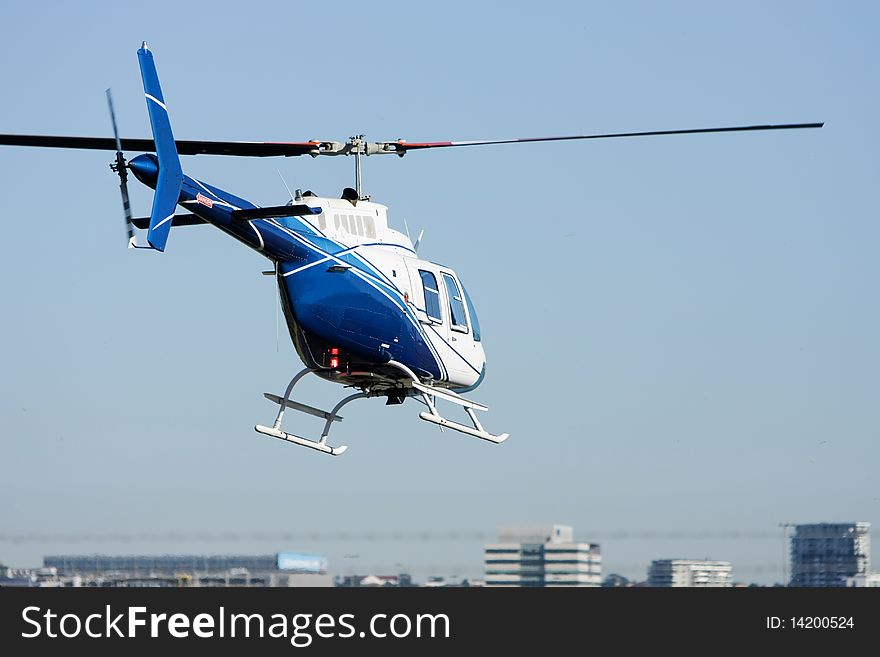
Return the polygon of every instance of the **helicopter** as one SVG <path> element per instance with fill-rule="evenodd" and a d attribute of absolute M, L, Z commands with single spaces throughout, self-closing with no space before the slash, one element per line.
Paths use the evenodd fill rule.
<path fill-rule="evenodd" d="M 476 308 L 459 276 L 449 267 L 418 257 L 421 235 L 415 240 L 388 225 L 388 207 L 372 201 L 362 190 L 361 157 L 388 154 L 404 157 L 409 151 L 485 145 L 705 133 L 821 128 L 825 123 L 800 123 L 490 140 L 426 142 L 389 141 L 369 142 L 361 134 L 342 141 L 268 142 L 175 140 L 151 49 L 145 41 L 137 52 L 153 139 L 120 138 L 110 89 L 107 96 L 114 137 L 0 135 L 0 145 L 49 147 L 116 151 L 116 159 L 109 167 L 118 175 L 129 248 L 165 251 L 172 227 L 210 224 L 269 259 L 274 268 L 263 273 L 275 277 L 290 338 L 304 367 L 291 378 L 283 394 L 263 393 L 279 407 L 272 426 L 255 425 L 258 433 L 335 456 L 345 453 L 347 445 L 330 446 L 328 437 L 344 406 L 358 399 L 384 398 L 389 405 L 401 404 L 411 398 L 425 405 L 419 419 L 495 444 L 506 441 L 510 433 L 493 434 L 485 429 L 476 414 L 489 408 L 464 396 L 479 387 L 486 375 L 486 356 Z M 340 198 L 328 198 L 297 190 L 286 205 L 262 207 L 183 172 L 179 156 L 197 154 L 231 156 L 354 156 L 355 188 L 346 187 Z M 327 411 L 293 400 L 293 387 L 310 374 L 353 390 Z M 324 420 L 323 432 L 317 440 L 283 430 L 284 414 L 289 408 Z M 128 190 L 128 172 L 154 192 L 150 217 L 133 218 Z M 461 407 L 470 423 L 449 420 L 436 409 L 440 401 Z M 146 230 L 146 244 L 138 243 L 135 229 Z M 126 161 L 124 151 L 143 152 Z"/>

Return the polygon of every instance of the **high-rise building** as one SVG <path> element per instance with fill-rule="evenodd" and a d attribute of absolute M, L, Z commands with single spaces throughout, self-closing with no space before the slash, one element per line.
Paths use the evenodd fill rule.
<path fill-rule="evenodd" d="M 672 559 L 653 560 L 648 571 L 648 586 L 653 587 L 732 587 L 732 567 L 730 562 L 721 561 Z"/>
<path fill-rule="evenodd" d="M 857 581 L 868 578 L 870 573 L 870 522 L 855 522 L 853 523 L 833 523 L 801 524 L 795 525 L 795 531 L 791 538 L 790 552 L 791 570 L 790 587 L 843 587 L 848 585 L 848 580 Z"/>
<path fill-rule="evenodd" d="M 574 541 L 572 527 L 561 525 L 546 526 L 513 527 L 503 528 L 499 531 L 498 542 L 485 546 L 485 586 L 547 587 L 552 586 L 601 586 L 601 555 L 599 544 Z"/>

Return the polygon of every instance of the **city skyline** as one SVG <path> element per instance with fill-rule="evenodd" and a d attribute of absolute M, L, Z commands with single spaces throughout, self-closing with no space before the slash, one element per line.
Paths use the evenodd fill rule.
<path fill-rule="evenodd" d="M 514 527 L 551 526 L 522 524 L 496 527 L 493 531 L 465 530 L 401 532 L 397 531 L 360 534 L 343 531 L 322 535 L 311 532 L 263 532 L 249 536 L 226 532 L 212 537 L 225 539 L 227 545 L 276 546 L 286 542 L 289 549 L 299 550 L 305 545 L 322 554 L 336 554 L 337 558 L 330 558 L 327 570 L 332 576 L 407 574 L 423 578 L 439 575 L 482 580 L 486 569 L 481 566 L 486 545 L 498 543 L 498 536 Z M 611 575 L 622 575 L 632 582 L 646 582 L 653 561 L 692 560 L 725 561 L 732 565 L 734 584 L 789 585 L 793 534 L 788 532 L 730 530 L 718 533 L 669 531 L 665 533 L 629 531 L 605 532 L 584 532 L 575 530 L 572 537 L 576 543 L 597 544 L 602 550 L 602 580 Z M 765 544 L 781 540 L 783 559 L 750 566 L 746 564 L 738 568 L 736 560 L 724 556 L 733 549 L 710 552 L 698 549 L 708 541 L 729 543 L 738 540 L 758 541 Z M 433 564 L 402 556 L 407 550 L 394 550 L 393 546 L 405 546 L 411 541 L 466 545 L 463 555 L 479 553 L 478 560 L 462 559 L 459 563 Z M 622 562 L 602 546 L 621 542 L 643 540 L 678 541 L 693 547 L 655 555 L 643 564 Z M 180 549 L 168 551 L 113 551 L 70 552 L 84 557 L 121 555 L 164 556 L 195 552 L 185 547 L 212 539 L 210 531 L 191 534 L 181 532 L 175 538 Z M 158 540 L 169 541 L 169 536 L 157 533 L 115 537 L 118 545 L 136 543 L 147 546 Z M 376 543 L 382 546 L 378 551 L 398 555 L 386 561 L 368 559 Z M 100 537 L 81 535 L 55 538 L 73 545 L 83 541 L 96 541 Z M 28 536 L 12 536 L 0 534 L 2 541 L 44 541 L 38 534 Z M 0 553 L 0 564 L 14 568 L 37 568 L 35 563 L 5 563 Z M 249 551 L 209 550 L 203 554 L 219 556 Z M 818 523 L 780 523 L 787 527 L 813 527 Z M 865 531 L 865 536 L 880 538 L 880 531 Z M 836 526 L 846 523 L 824 521 L 818 524 Z M 340 542 L 345 542 L 345 548 L 332 548 Z M 322 544 L 330 549 L 318 549 Z M 45 564 L 45 555 L 39 562 Z"/>

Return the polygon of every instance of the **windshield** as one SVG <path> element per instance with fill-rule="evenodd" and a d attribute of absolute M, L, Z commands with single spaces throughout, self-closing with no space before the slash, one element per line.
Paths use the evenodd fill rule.
<path fill-rule="evenodd" d="M 475 307 L 467 290 L 459 278 L 465 298 L 473 332 L 474 341 L 480 341 L 481 337 L 480 326 Z"/>

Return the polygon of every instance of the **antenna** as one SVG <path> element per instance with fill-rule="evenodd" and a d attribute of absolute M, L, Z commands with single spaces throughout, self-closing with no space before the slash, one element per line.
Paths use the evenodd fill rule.
<path fill-rule="evenodd" d="M 280 177 L 288 193 L 291 200 L 292 201 L 294 201 L 294 196 L 291 191 L 285 180 L 283 175 L 280 171 L 280 169 L 276 168 L 276 171 Z"/>

